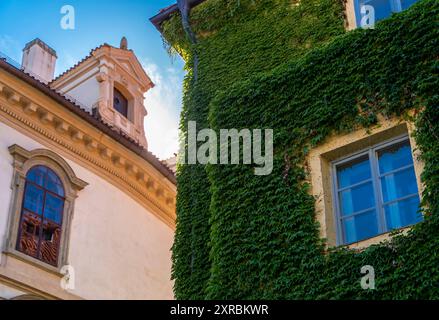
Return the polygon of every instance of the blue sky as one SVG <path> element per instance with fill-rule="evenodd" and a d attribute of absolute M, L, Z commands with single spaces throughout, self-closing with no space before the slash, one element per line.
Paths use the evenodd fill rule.
<path fill-rule="evenodd" d="M 21 62 L 22 49 L 26 43 L 37 37 L 41 39 L 57 51 L 58 58 L 56 74 L 61 73 L 87 55 L 91 49 L 96 47 L 105 42 L 115 46 L 119 45 L 122 36 L 127 36 L 129 48 L 133 50 L 156 85 L 146 96 L 145 104 L 148 111 L 148 115 L 145 120 L 146 133 L 150 150 L 161 158 L 167 158 L 177 151 L 178 120 L 181 109 L 182 82 L 184 75 L 182 60 L 178 57 L 170 58 L 164 48 L 160 34 L 148 20 L 160 10 L 176 2 L 175 0 L 39 0 L 0 0 L 0 51 L 15 60 Z M 59 24 L 63 16 L 60 11 L 64 5 L 72 5 L 75 10 L 75 30 L 63 30 Z"/>

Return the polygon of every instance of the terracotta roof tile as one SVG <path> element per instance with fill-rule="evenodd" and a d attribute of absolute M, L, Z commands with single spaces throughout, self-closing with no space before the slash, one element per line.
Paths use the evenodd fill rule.
<path fill-rule="evenodd" d="M 73 66 L 65 71 L 59 75 L 48 84 L 50 85 L 52 84 L 75 69 L 90 58 L 92 57 L 94 52 L 102 48 L 103 47 L 111 47 L 109 44 L 105 43 L 91 50 L 88 55 L 78 62 Z"/>

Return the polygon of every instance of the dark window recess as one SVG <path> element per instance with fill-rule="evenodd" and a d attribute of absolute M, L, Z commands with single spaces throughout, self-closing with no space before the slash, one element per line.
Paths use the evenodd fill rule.
<path fill-rule="evenodd" d="M 123 95 L 120 91 L 115 88 L 114 89 L 114 96 L 113 103 L 114 109 L 124 116 L 126 118 L 128 118 L 128 101 Z"/>
<path fill-rule="evenodd" d="M 61 235 L 65 196 L 63 184 L 57 174 L 50 169 L 44 166 L 36 166 L 29 171 L 26 177 L 26 182 L 19 228 L 17 243 L 16 247 L 18 251 L 51 265 L 57 267 Z"/>

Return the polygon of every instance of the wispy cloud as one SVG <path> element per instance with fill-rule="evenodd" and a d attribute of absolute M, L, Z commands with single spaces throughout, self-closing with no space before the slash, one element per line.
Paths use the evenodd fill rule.
<path fill-rule="evenodd" d="M 76 56 L 70 53 L 71 52 L 61 51 L 61 53 L 58 53 L 59 58 L 58 58 L 55 72 L 55 76 L 57 76 L 67 70 L 74 66 L 77 63 L 82 60 L 85 56 L 84 57 Z"/>
<path fill-rule="evenodd" d="M 163 69 L 148 60 L 144 60 L 143 66 L 155 85 L 145 96 L 145 106 L 148 112 L 145 122 L 145 131 L 149 146 L 149 150 L 162 159 L 166 159 L 173 156 L 178 150 L 178 138 L 179 116 L 181 111 L 182 97 L 182 85 L 183 79 L 181 73 L 174 68 Z"/>
<path fill-rule="evenodd" d="M 24 45 L 21 47 L 19 43 L 9 35 L 0 35 L 0 51 L 18 62 L 21 62 L 22 51 L 22 47 L 24 47 Z"/>

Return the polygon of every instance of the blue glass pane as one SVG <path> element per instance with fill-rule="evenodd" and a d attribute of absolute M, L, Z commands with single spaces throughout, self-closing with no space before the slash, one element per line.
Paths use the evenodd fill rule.
<path fill-rule="evenodd" d="M 24 198 L 24 208 L 37 214 L 41 215 L 43 207 L 44 193 L 42 189 L 40 189 L 34 185 L 29 183 L 26 187 Z"/>
<path fill-rule="evenodd" d="M 33 182 L 38 185 L 43 186 L 45 185 L 45 181 L 44 180 L 47 170 L 46 168 L 41 166 L 39 166 L 32 168 L 28 173 L 26 179 Z"/>
<path fill-rule="evenodd" d="M 338 187 L 341 188 L 347 187 L 365 180 L 370 179 L 371 175 L 369 160 L 368 160 L 367 156 L 355 160 L 344 165 L 340 165 L 337 169 Z"/>
<path fill-rule="evenodd" d="M 413 164 L 411 149 L 409 142 L 408 141 L 401 144 L 397 144 L 389 148 L 382 150 L 378 152 L 379 164 L 379 170 L 381 174 L 395 170 L 408 165 Z"/>
<path fill-rule="evenodd" d="M 401 0 L 401 4 L 402 10 L 404 10 L 408 8 L 413 4 L 417 2 L 419 0 Z"/>
<path fill-rule="evenodd" d="M 356 3 L 356 8 L 357 26 L 361 27 L 361 22 L 363 15 L 361 13 L 361 8 L 364 6 L 369 6 L 373 7 L 375 19 L 375 23 L 380 20 L 384 19 L 391 16 L 392 12 L 396 12 L 396 8 L 393 8 L 393 4 L 392 0 L 358 0 Z M 368 15 L 370 16 L 369 10 L 366 10 L 366 14 L 364 16 Z M 364 7 L 367 8 L 369 7 Z"/>
<path fill-rule="evenodd" d="M 342 221 L 345 237 L 345 242 L 348 243 L 356 242 L 358 241 L 376 236 L 379 232 L 378 233 L 378 228 L 376 214 L 375 209 L 362 214 L 347 218 Z"/>
<path fill-rule="evenodd" d="M 58 195 L 63 196 L 64 196 L 64 189 L 62 185 L 61 181 L 59 178 L 52 170 L 48 169 L 47 172 L 47 182 L 46 186 L 47 190 L 48 190 Z"/>
<path fill-rule="evenodd" d="M 373 186 L 371 182 L 366 183 L 347 190 L 340 192 L 340 196 L 341 210 L 342 216 L 349 215 L 356 212 L 374 207 L 375 205 Z"/>
<path fill-rule="evenodd" d="M 419 200 L 418 196 L 416 196 L 411 198 L 384 206 L 387 227 L 389 231 L 390 230 L 399 228 L 415 224 L 423 220 L 422 214 L 419 211 Z"/>
<path fill-rule="evenodd" d="M 386 176 L 381 179 L 381 183 L 384 203 L 385 202 L 391 201 L 411 194 L 418 193 L 417 183 L 414 168 L 410 166 L 410 168 Z"/>
<path fill-rule="evenodd" d="M 44 211 L 44 217 L 45 219 L 49 219 L 55 222 L 60 224 L 62 219 L 62 215 L 64 203 L 63 199 L 59 198 L 48 193 L 46 195 L 46 201 Z"/>

